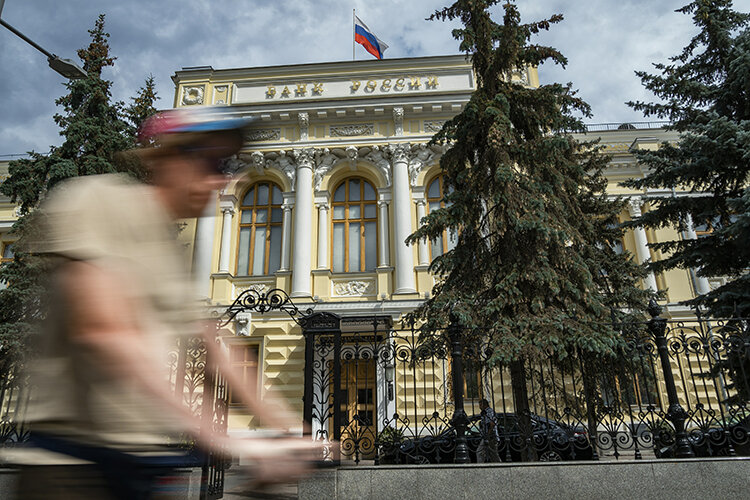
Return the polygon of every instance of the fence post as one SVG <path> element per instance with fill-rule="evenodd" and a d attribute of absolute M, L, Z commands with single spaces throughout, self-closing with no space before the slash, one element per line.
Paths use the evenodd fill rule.
<path fill-rule="evenodd" d="M 679 403 L 675 382 L 670 363 L 667 341 L 665 334 L 667 323 L 666 319 L 660 317 L 661 308 L 655 300 L 651 299 L 648 308 L 648 312 L 652 317 L 648 324 L 649 331 L 653 337 L 657 347 L 667 392 L 669 407 L 667 413 L 667 419 L 673 423 L 675 431 L 674 457 L 679 458 L 690 458 L 695 456 L 685 428 L 685 421 L 688 415 Z"/>
<path fill-rule="evenodd" d="M 450 315 L 450 324 L 448 328 L 448 335 L 450 339 L 452 350 L 451 360 L 452 364 L 452 379 L 454 402 L 454 411 L 452 423 L 456 430 L 455 463 L 460 464 L 470 463 L 467 440 L 465 436 L 469 421 L 464 409 L 463 344 L 461 336 L 462 330 L 457 317 L 452 312 Z"/>

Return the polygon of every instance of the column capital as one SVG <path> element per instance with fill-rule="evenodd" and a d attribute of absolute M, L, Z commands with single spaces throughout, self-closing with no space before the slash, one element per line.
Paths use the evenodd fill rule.
<path fill-rule="evenodd" d="M 408 163 L 411 151 L 411 144 L 407 142 L 403 143 L 392 143 L 388 145 L 387 150 L 393 162 L 394 163 L 399 162 L 404 163 Z"/>
<path fill-rule="evenodd" d="M 312 148 L 304 148 L 300 149 L 293 149 L 292 154 L 295 159 L 297 163 L 297 169 L 306 168 L 312 171 L 315 165 L 315 150 Z"/>
<path fill-rule="evenodd" d="M 378 200 L 377 202 L 377 206 L 381 208 L 383 207 L 387 207 L 389 204 L 389 200 Z"/>
<path fill-rule="evenodd" d="M 318 208 L 320 210 L 325 211 L 329 210 L 329 203 L 326 201 L 317 201 L 315 204 L 316 208 Z"/>
<path fill-rule="evenodd" d="M 237 197 L 232 194 L 221 194 L 219 197 L 219 206 L 221 211 L 224 212 L 231 211 L 233 214 L 237 203 Z"/>
<path fill-rule="evenodd" d="M 415 204 L 419 207 L 423 207 L 426 206 L 426 200 L 423 198 L 419 198 L 421 199 L 416 199 L 414 200 Z"/>

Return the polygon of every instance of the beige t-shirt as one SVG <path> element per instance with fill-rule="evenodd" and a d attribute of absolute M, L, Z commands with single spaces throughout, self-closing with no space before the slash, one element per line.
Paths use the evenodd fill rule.
<path fill-rule="evenodd" d="M 168 383 L 167 358 L 178 336 L 194 335 L 198 313 L 191 283 L 187 275 L 185 259 L 176 241 L 176 228 L 151 187 L 133 182 L 121 175 L 104 175 L 79 178 L 62 183 L 43 206 L 43 241 L 39 250 L 74 260 L 83 260 L 113 272 L 122 282 L 113 284 L 137 304 L 135 318 L 148 348 L 164 360 L 164 384 Z M 65 297 L 53 290 L 50 311 L 41 335 L 41 356 L 31 365 L 30 374 L 34 388 L 28 415 L 33 430 L 71 436 L 83 441 L 135 450 L 165 441 L 165 437 L 183 430 L 162 404 L 156 401 L 132 380 L 123 380 L 111 373 L 93 353 L 74 348 L 69 339 Z"/>

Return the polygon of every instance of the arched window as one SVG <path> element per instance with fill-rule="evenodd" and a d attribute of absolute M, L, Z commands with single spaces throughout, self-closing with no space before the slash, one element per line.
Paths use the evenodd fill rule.
<path fill-rule="evenodd" d="M 427 190 L 427 205 L 428 213 L 447 206 L 443 199 L 445 193 L 443 175 L 441 174 L 434 178 L 430 183 Z M 444 230 L 441 238 L 431 241 L 431 258 L 433 259 L 445 253 L 455 247 L 457 242 L 457 235 L 454 230 Z"/>
<path fill-rule="evenodd" d="M 242 199 L 240 211 L 239 239 L 237 265 L 237 275 L 270 275 L 280 268 L 282 229 L 282 192 L 277 186 L 271 183 L 265 182 L 254 185 Z"/>
<path fill-rule="evenodd" d="M 377 256 L 377 209 L 376 192 L 372 185 L 363 179 L 359 178 L 349 178 L 340 184 L 334 192 L 332 207 L 332 236 L 333 240 L 332 249 L 332 268 L 334 272 L 354 272 L 375 271 Z"/>

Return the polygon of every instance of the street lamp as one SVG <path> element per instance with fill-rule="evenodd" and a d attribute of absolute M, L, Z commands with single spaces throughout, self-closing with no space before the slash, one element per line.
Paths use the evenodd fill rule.
<path fill-rule="evenodd" d="M 46 55 L 50 67 L 61 75 L 68 79 L 79 79 L 86 78 L 88 75 L 82 68 L 69 59 L 63 59 L 58 56 L 47 51 L 9 24 L 0 18 L 0 23 L 2 25 L 41 52 Z M 1 17 L 5 0 L 0 0 L 0 17 Z"/>

